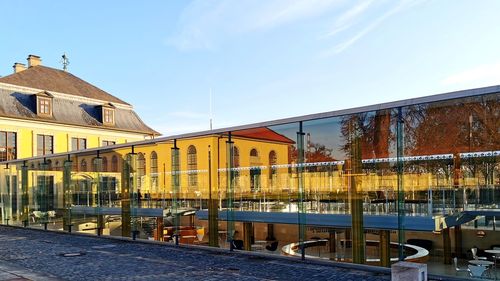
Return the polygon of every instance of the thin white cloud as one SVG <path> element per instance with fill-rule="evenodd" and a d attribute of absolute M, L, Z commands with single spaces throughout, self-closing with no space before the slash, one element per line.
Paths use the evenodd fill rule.
<path fill-rule="evenodd" d="M 259 30 L 267 30 L 306 19 L 316 17 L 338 7 L 338 5 L 346 0 L 270 0 L 258 2 L 247 0 L 232 1 L 228 0 L 219 1 L 201 0 L 191 2 L 183 12 L 178 23 L 177 31 L 171 37 L 167 39 L 167 44 L 171 45 L 181 50 L 204 49 L 214 49 L 221 41 L 225 40 L 227 36 Z"/>
<path fill-rule="evenodd" d="M 428 0 L 402 0 L 397 2 L 389 1 L 362 0 L 353 4 L 345 0 L 270 0 L 259 2 L 248 0 L 231 1 L 227 0 L 196 0 L 189 4 L 181 14 L 176 30 L 167 41 L 168 44 L 180 50 L 215 49 L 224 42 L 239 34 L 273 29 L 286 25 L 294 24 L 306 20 L 320 22 L 319 18 L 330 18 L 335 19 L 329 30 L 321 35 L 318 29 L 318 38 L 338 41 L 331 48 L 322 53 L 320 57 L 326 57 L 341 53 L 376 28 L 390 17 L 402 11 Z M 380 16 L 380 10 L 387 10 Z M 341 31 L 343 36 L 337 37 Z M 346 3 L 350 5 L 345 9 Z M 345 11 L 341 12 L 343 6 Z"/>
<path fill-rule="evenodd" d="M 497 63 L 479 65 L 471 68 L 451 75 L 442 80 L 441 83 L 446 86 L 461 86 L 475 87 L 500 84 L 500 62 L 495 62 Z"/>
<path fill-rule="evenodd" d="M 341 53 L 370 32 L 376 28 L 387 19 L 392 16 L 419 4 L 427 0 L 402 0 L 394 7 L 389 10 L 381 16 L 376 18 L 372 21 L 365 24 L 363 28 L 352 36 L 342 42 L 337 44 L 332 48 L 322 53 L 320 57 L 327 57 Z M 331 37 L 340 31 L 341 29 L 337 29 L 340 28 L 346 29 L 355 21 L 357 17 L 361 16 L 371 3 L 369 1 L 358 5 L 353 8 L 344 14 L 344 21 L 346 22 L 329 33 Z"/>
<path fill-rule="evenodd" d="M 251 29 L 255 29 L 262 28 L 266 29 L 275 27 L 284 24 L 307 18 L 313 17 L 323 13 L 336 6 L 342 1 L 328 0 L 296 0 L 292 1 L 288 0 L 279 0 L 274 2 L 270 1 L 267 7 L 263 7 L 263 10 L 255 24 Z"/>
<path fill-rule="evenodd" d="M 369 0 L 367 1 L 363 1 L 348 10 L 344 13 L 339 16 L 335 22 L 331 31 L 327 32 L 323 37 L 330 37 L 342 31 L 347 29 L 353 25 L 368 9 L 373 2 L 373 0 Z"/>

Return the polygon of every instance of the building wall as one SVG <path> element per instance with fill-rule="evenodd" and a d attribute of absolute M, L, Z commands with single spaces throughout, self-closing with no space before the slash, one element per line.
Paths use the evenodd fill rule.
<path fill-rule="evenodd" d="M 226 172 L 227 158 L 226 143 L 227 139 L 216 136 L 207 136 L 202 138 L 185 139 L 177 141 L 177 146 L 179 150 L 180 172 L 180 193 L 185 197 L 196 198 L 195 192 L 201 192 L 203 198 L 207 198 L 209 183 L 209 166 L 208 159 L 209 145 L 212 157 L 212 169 L 215 173 L 212 177 L 212 186 L 219 186 L 219 192 L 225 192 L 227 183 Z M 164 194 L 168 194 L 172 189 L 172 153 L 173 143 L 168 142 L 158 144 L 134 146 L 134 152 L 137 156 L 135 161 L 138 162 L 138 155 L 142 153 L 145 163 L 144 175 L 136 179 L 142 194 L 148 193 L 153 198 L 158 198 Z M 240 150 L 240 186 L 244 192 L 250 192 L 249 180 L 250 172 L 247 168 L 257 165 L 261 166 L 269 166 L 269 153 L 275 150 L 277 158 L 277 164 L 288 164 L 288 148 L 287 144 L 263 141 L 252 141 L 244 139 L 233 138 L 234 144 Z M 122 161 L 132 150 L 130 146 L 126 148 L 100 152 L 100 157 L 106 157 L 109 165 L 113 154 L 120 159 L 117 172 L 108 171 L 107 175 L 113 175 L 117 178 L 121 178 L 121 173 L 123 168 Z M 187 151 L 190 146 L 196 147 L 197 165 L 196 175 L 198 184 L 194 186 L 188 186 L 189 171 L 187 160 Z M 269 190 L 269 168 L 263 167 L 260 177 L 260 185 L 263 190 Z M 78 157 L 72 165 L 78 170 L 83 159 L 89 166 L 96 154 L 92 154 Z M 157 155 L 157 174 L 152 173 L 151 164 L 151 156 L 154 151 Z M 249 157 L 252 148 L 258 149 L 260 157 L 257 162 Z M 155 187 L 152 179 L 153 177 L 157 178 Z M 85 173 L 93 176 L 90 169 Z M 64 159 L 62 157 L 59 163 L 63 163 Z M 134 163 L 136 168 L 140 164 Z"/>
<path fill-rule="evenodd" d="M 27 120 L 23 120 L 7 118 L 0 118 L 0 127 L 2 131 L 16 132 L 17 136 L 17 159 L 37 156 L 37 134 L 52 135 L 54 138 L 54 143 L 53 145 L 54 153 L 63 153 L 71 150 L 71 138 L 75 137 L 80 138 L 85 138 L 87 141 L 87 148 L 91 148 L 100 147 L 103 140 L 111 141 L 115 141 L 116 144 L 144 140 L 144 134 L 122 132 L 114 130 L 95 128 L 90 128 L 57 124 Z"/>

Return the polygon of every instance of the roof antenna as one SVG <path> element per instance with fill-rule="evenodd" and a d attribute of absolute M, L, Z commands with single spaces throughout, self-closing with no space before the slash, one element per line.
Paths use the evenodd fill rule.
<path fill-rule="evenodd" d="M 61 62 L 63 66 L 63 70 L 66 71 L 67 71 L 67 67 L 70 63 L 65 53 L 62 56 Z"/>

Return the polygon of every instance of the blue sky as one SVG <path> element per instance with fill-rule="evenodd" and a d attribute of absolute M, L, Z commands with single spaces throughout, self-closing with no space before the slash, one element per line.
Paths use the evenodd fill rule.
<path fill-rule="evenodd" d="M 45 66 L 61 68 L 60 57 L 65 51 L 70 61 L 69 72 L 134 105 L 135 109 L 147 124 L 166 135 L 209 129 L 209 97 L 212 90 L 214 128 L 245 124 L 429 95 L 464 89 L 500 84 L 500 1 L 431 0 L 395 1 L 310 0 L 156 1 L 1 1 L 2 27 L 0 34 L 0 76 L 11 74 L 13 62 L 24 62 L 28 54 L 40 55 Z"/>

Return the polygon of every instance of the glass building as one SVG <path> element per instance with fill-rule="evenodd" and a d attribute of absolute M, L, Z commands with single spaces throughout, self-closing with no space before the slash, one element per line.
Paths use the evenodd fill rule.
<path fill-rule="evenodd" d="M 163 241 L 167 243 L 207 245 L 235 250 L 258 251 L 295 256 L 299 259 L 320 259 L 387 266 L 396 261 L 403 260 L 428 263 L 432 274 L 451 264 L 453 257 L 471 259 L 471 248 L 477 248 L 479 254 L 493 260 L 493 256 L 481 251 L 500 247 L 500 205 L 500 86 L 493 86 L 358 108 L 323 113 L 267 122 L 71 152 L 2 162 L 0 172 L 0 223 L 42 229 L 128 237 Z"/>

